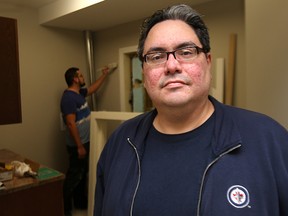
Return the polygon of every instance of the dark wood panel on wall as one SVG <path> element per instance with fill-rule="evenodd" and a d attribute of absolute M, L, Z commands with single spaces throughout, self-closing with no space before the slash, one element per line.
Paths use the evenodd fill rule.
<path fill-rule="evenodd" d="M 7 124 L 21 123 L 22 121 L 21 103 L 20 86 L 19 62 L 18 45 L 17 20 L 15 19 L 0 17 L 0 75 L 1 79 L 0 90 L 0 125 Z"/>

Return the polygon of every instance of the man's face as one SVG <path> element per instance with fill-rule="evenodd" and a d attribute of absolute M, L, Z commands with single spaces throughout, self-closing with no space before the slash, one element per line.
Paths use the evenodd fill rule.
<path fill-rule="evenodd" d="M 145 87 L 156 108 L 162 106 L 177 107 L 197 102 L 207 98 L 209 91 L 211 79 L 211 58 L 210 53 L 206 54 L 206 55 L 201 51 L 193 60 L 186 62 L 178 62 L 171 53 L 169 56 L 167 62 L 154 66 L 147 64 L 145 61 L 143 65 L 144 83 Z M 186 46 L 186 44 L 196 45 L 201 48 L 203 48 L 197 36 L 192 28 L 184 22 L 179 20 L 166 20 L 155 25 L 150 31 L 144 45 L 144 54 L 159 50 L 170 52 Z"/>

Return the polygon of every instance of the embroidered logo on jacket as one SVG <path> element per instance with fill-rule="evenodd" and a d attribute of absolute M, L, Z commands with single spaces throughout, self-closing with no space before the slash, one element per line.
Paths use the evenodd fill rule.
<path fill-rule="evenodd" d="M 248 190 L 244 187 L 240 185 L 234 185 L 229 188 L 227 192 L 227 198 L 230 204 L 235 207 L 238 208 L 242 208 L 247 207 L 250 201 L 249 194 Z"/>

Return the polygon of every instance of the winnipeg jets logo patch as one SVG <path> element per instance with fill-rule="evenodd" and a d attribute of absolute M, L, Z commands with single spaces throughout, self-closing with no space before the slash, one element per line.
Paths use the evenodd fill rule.
<path fill-rule="evenodd" d="M 227 198 L 230 204 L 235 207 L 238 208 L 243 208 L 247 206 L 249 207 L 248 205 L 250 201 L 249 194 L 248 190 L 244 187 L 240 185 L 234 185 L 229 188 L 227 192 Z"/>

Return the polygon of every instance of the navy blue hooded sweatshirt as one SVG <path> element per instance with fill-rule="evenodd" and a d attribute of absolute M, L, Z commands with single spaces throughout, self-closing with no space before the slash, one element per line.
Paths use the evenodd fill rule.
<path fill-rule="evenodd" d="M 198 202 L 197 216 L 288 216 L 288 134 L 287 130 L 271 118 L 259 113 L 225 105 L 220 103 L 213 98 L 209 97 L 215 107 L 215 123 L 212 144 L 213 157 L 203 174 Z M 133 216 L 133 209 L 134 201 L 141 178 L 141 159 L 144 155 L 145 138 L 158 111 L 154 110 L 124 122 L 110 137 L 103 150 L 97 166 L 97 178 L 94 209 L 94 216 Z"/>

